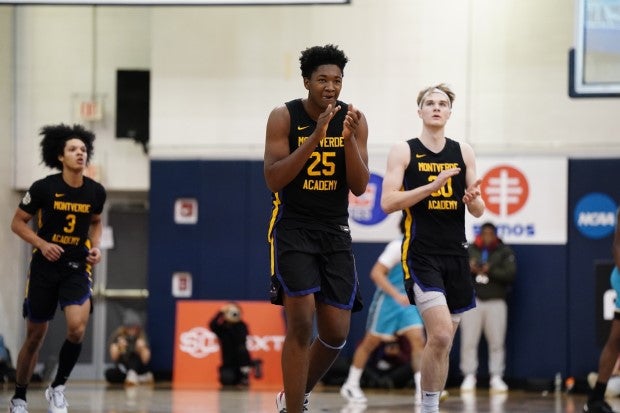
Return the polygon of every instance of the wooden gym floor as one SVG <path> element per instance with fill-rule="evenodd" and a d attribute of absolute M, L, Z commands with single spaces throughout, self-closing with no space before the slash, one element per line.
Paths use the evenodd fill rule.
<path fill-rule="evenodd" d="M 276 413 L 275 404 L 276 391 L 238 390 L 218 390 L 172 389 L 169 383 L 158 383 L 153 386 L 124 387 L 110 387 L 102 382 L 86 382 L 74 381 L 69 383 L 65 392 L 69 405 L 69 413 L 209 413 Z M 586 396 L 582 394 L 551 394 L 513 390 L 503 395 L 490 395 L 488 390 L 479 389 L 475 394 L 471 393 L 466 397 L 460 395 L 459 389 L 448 389 L 449 397 L 440 403 L 440 412 L 446 413 L 581 413 Z M 413 405 L 413 397 L 409 390 L 367 390 L 368 402 L 366 406 L 348 405 L 338 393 L 338 388 L 326 387 L 314 391 L 310 400 L 310 412 L 351 413 L 390 413 L 419 412 L 419 408 Z M 28 394 L 29 413 L 46 413 L 47 404 L 43 395 L 45 387 L 32 385 Z M 12 385 L 0 385 L 0 409 L 6 411 L 13 389 Z M 620 411 L 620 399 L 610 399 L 610 403 L 614 409 Z"/>

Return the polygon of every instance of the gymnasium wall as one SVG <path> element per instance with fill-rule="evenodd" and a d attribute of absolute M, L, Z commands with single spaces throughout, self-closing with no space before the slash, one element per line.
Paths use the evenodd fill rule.
<path fill-rule="evenodd" d="M 158 160 L 151 163 L 149 270 L 149 326 L 153 347 L 155 369 L 170 370 L 172 365 L 175 300 L 171 294 L 171 281 L 173 272 L 186 271 L 193 275 L 193 295 L 184 299 L 237 300 L 268 300 L 269 272 L 266 233 L 270 209 L 270 194 L 265 186 L 261 161 L 241 160 L 219 161 L 189 160 Z M 586 195 L 593 192 L 607 193 L 617 204 L 620 200 L 620 190 L 607 184 L 608 180 L 597 180 L 592 177 L 609 177 L 620 168 L 620 160 L 614 159 L 569 160 L 568 223 L 568 241 L 566 245 L 513 245 L 518 259 L 518 275 L 510 298 L 509 327 L 507 342 L 507 377 L 519 379 L 532 378 L 552 378 L 557 371 L 565 375 L 583 376 L 596 367 L 600 346 L 597 342 L 596 328 L 595 263 L 610 258 L 611 235 L 595 240 L 585 237 L 576 227 L 574 221 L 575 205 Z M 368 274 L 385 243 L 356 242 L 354 248 L 362 292 L 366 305 L 370 303 L 375 287 Z M 198 221 L 196 225 L 175 224 L 173 219 L 174 201 L 179 198 L 196 198 L 198 205 Z M 363 335 L 368 307 L 353 315 L 351 333 L 343 354 L 350 356 Z M 451 375 L 458 375 L 458 348 L 454 348 Z"/>
<path fill-rule="evenodd" d="M 0 81 L 0 193 L 4 194 L 0 198 L 0 260 L 3 264 L 0 276 L 3 286 L 0 290 L 0 314 L 4 315 L 0 320 L 0 332 L 4 337 L 6 345 L 13 351 L 17 346 L 17 335 L 13 333 L 19 330 L 20 319 L 9 315 L 14 313 L 20 308 L 23 288 L 23 277 L 16 278 L 19 273 L 19 262 L 14 258 L 20 256 L 20 246 L 18 238 L 8 229 L 19 200 L 18 195 L 12 192 L 12 185 L 14 146 L 11 137 L 11 121 L 13 114 L 11 104 L 13 97 L 13 90 L 11 82 Z M 10 44 L 13 27 L 11 19 L 9 15 L 2 13 L 2 6 L 0 6 L 0 79 L 12 78 L 12 68 L 2 62 L 10 61 Z M 14 288 L 8 287 L 13 284 Z"/>
<path fill-rule="evenodd" d="M 149 159 L 259 159 L 262 155 L 266 119 L 271 108 L 304 93 L 298 60 L 300 51 L 314 44 L 337 43 L 349 56 L 341 98 L 362 108 L 369 121 L 371 154 L 385 150 L 394 142 L 413 135 L 420 129 L 414 101 L 421 87 L 447 81 L 457 93 L 447 135 L 472 143 L 478 154 L 607 154 L 620 151 L 620 145 L 610 132 L 618 129 L 618 119 L 607 115 L 619 111 L 618 99 L 572 99 L 568 97 L 568 52 L 574 44 L 574 2 L 563 0 L 462 1 L 458 0 L 427 1 L 391 0 L 388 8 L 383 0 L 363 0 L 344 5 L 180 7 L 105 7 L 36 5 L 0 6 L 0 15 L 8 24 L 3 29 L 6 59 L 0 60 L 2 85 L 12 85 L 14 94 L 6 104 L 12 109 L 11 137 L 15 150 L 13 166 L 13 187 L 22 190 L 48 171 L 39 162 L 38 129 L 51 122 L 84 122 L 98 134 L 94 162 L 107 189 L 119 191 L 149 191 Z M 146 156 L 139 144 L 115 137 L 116 70 L 150 70 L 150 153 Z M 86 120 L 75 107 L 94 98 L 102 110 L 101 118 Z M 339 23 L 338 30 L 324 30 L 325 17 Z M 361 37 L 372 26 L 372 36 Z M 305 30 L 297 30 L 301 21 Z"/>

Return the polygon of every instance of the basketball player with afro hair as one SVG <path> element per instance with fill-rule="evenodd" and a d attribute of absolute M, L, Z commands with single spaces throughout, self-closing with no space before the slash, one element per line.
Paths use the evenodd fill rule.
<path fill-rule="evenodd" d="M 9 413 L 27 413 L 26 391 L 51 319 L 59 305 L 64 313 L 67 327 L 66 336 L 59 353 L 57 375 L 44 393 L 49 404 L 48 413 L 66 413 L 68 404 L 64 395 L 65 385 L 80 354 L 87 324 L 92 310 L 92 267 L 101 260 L 99 245 L 102 231 L 101 215 L 106 198 L 106 191 L 102 185 L 84 175 L 93 153 L 94 134 L 79 125 L 70 126 L 59 124 L 42 127 L 40 133 L 43 137 L 40 144 L 42 163 L 48 167 L 61 171 L 34 182 L 23 197 L 14 215 L 11 225 L 12 231 L 33 247 L 23 308 L 23 314 L 27 321 L 27 334 L 17 358 L 15 392 L 9 404 Z M 29 223 L 36 215 L 37 231 Z"/>

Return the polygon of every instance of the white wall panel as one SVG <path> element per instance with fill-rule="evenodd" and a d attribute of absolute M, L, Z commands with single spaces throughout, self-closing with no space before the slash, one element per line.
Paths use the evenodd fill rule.
<path fill-rule="evenodd" d="M 577 156 L 619 156 L 620 142 L 616 135 L 620 105 L 619 99 L 569 99 L 567 91 L 567 52 L 573 44 L 574 7 L 567 7 L 565 0 L 478 1 L 362 0 L 347 5 L 175 7 L 140 7 L 34 6 L 17 8 L 16 50 L 16 186 L 23 187 L 45 172 L 39 164 L 37 130 L 44 123 L 73 120 L 71 100 L 76 93 L 100 93 L 105 106 L 104 120 L 91 125 L 98 136 L 95 161 L 100 168 L 102 181 L 113 190 L 148 190 L 148 159 L 138 144 L 114 138 L 115 71 L 120 68 L 151 69 L 151 153 L 152 158 L 261 158 L 266 120 L 271 109 L 287 100 L 305 95 L 297 61 L 301 50 L 311 45 L 338 43 L 350 57 L 341 98 L 360 107 L 369 119 L 371 150 L 386 150 L 393 142 L 417 135 L 421 127 L 415 103 L 417 92 L 428 85 L 447 81 L 454 89 L 457 96 L 447 135 L 471 143 L 479 155 L 542 154 Z"/>

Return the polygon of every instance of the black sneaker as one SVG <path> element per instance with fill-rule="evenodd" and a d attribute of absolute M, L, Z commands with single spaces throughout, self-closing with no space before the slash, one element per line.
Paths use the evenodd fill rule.
<path fill-rule="evenodd" d="M 603 400 L 598 400 L 594 401 L 589 401 L 584 405 L 583 412 L 586 413 L 615 413 L 609 404 Z"/>

